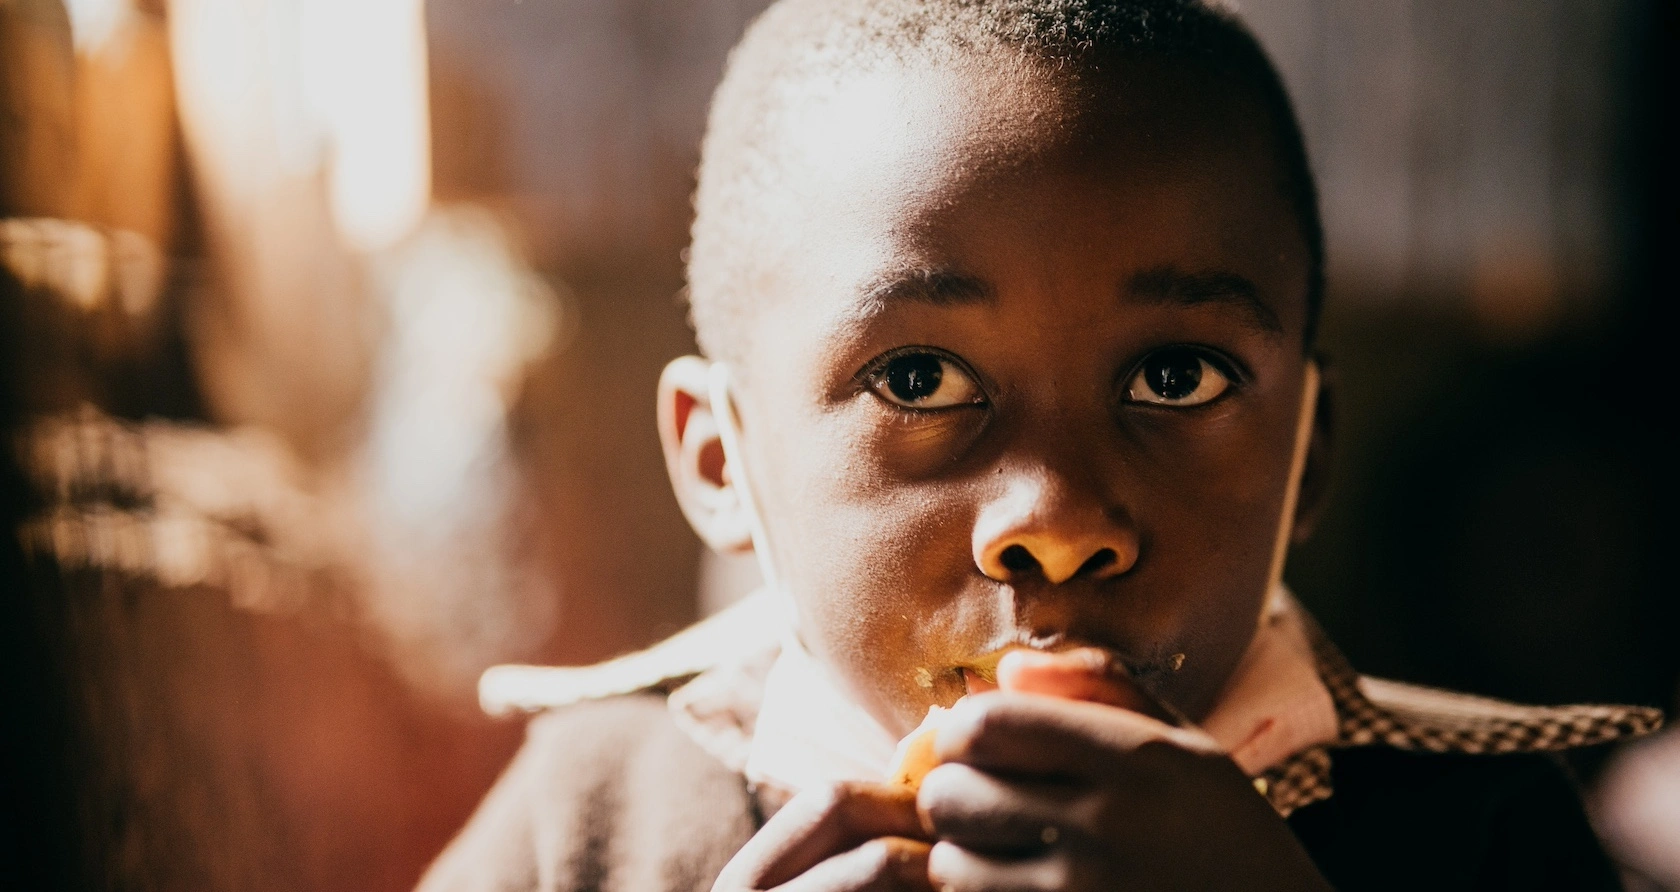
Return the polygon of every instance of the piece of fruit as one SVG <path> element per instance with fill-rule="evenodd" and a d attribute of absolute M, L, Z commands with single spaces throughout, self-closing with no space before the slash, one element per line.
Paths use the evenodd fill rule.
<path fill-rule="evenodd" d="M 926 775 L 940 763 L 935 751 L 937 734 L 950 710 L 939 706 L 932 706 L 921 724 L 899 743 L 888 773 L 889 782 L 917 790 Z"/>

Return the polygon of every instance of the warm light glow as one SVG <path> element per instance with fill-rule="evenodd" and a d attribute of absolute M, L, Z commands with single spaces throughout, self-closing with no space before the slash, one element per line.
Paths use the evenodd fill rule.
<path fill-rule="evenodd" d="M 132 13 L 131 0 L 64 0 L 71 27 L 73 44 L 77 54 L 92 55 L 99 53 L 117 33 L 124 22 Z"/>
<path fill-rule="evenodd" d="M 182 116 L 199 154 L 201 171 L 237 205 L 261 206 L 268 191 L 282 181 L 311 178 L 324 171 L 333 224 L 347 246 L 366 253 L 387 248 L 409 234 L 423 217 L 430 199 L 430 142 L 424 21 L 421 0 L 174 0 L 170 17 Z"/>
<path fill-rule="evenodd" d="M 163 283 L 163 259 L 152 242 L 132 232 L 101 230 L 78 222 L 52 218 L 0 218 L 0 266 L 25 288 L 38 289 L 85 313 L 97 312 L 111 302 L 132 317 L 142 316 L 152 311 Z"/>
<path fill-rule="evenodd" d="M 414 228 L 427 208 L 430 188 L 429 123 L 423 10 L 419 0 L 302 0 L 301 30 L 303 93 L 330 133 L 329 189 L 334 221 L 350 245 L 364 251 L 388 247 Z"/>
<path fill-rule="evenodd" d="M 381 343 L 364 444 L 351 487 L 371 535 L 361 554 L 378 569 L 378 583 L 363 594 L 366 613 L 398 645 L 400 665 L 428 687 L 447 687 L 451 678 L 473 677 L 496 655 L 539 644 L 552 627 L 555 598 L 545 582 L 509 563 L 503 550 L 520 533 L 508 525 L 521 481 L 513 461 L 507 415 L 528 363 L 544 353 L 565 323 L 562 299 L 523 262 L 498 219 L 472 207 L 433 208 L 410 237 L 375 259 L 372 281 L 390 325 Z"/>
<path fill-rule="evenodd" d="M 560 298 L 522 265 L 494 217 L 468 209 L 445 209 L 432 214 L 409 242 L 383 259 L 377 270 L 390 324 L 371 405 L 367 456 L 368 489 L 383 530 L 410 530 L 450 524 L 468 512 L 462 507 L 485 492 L 485 480 L 504 444 L 508 396 L 527 362 L 542 354 L 555 331 Z"/>

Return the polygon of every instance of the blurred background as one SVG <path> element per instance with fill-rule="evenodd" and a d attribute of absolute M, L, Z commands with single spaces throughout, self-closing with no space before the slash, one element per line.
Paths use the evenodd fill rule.
<path fill-rule="evenodd" d="M 657 640 L 729 598 L 751 571 L 702 557 L 667 490 L 651 412 L 659 367 L 693 346 L 679 298 L 693 168 L 706 104 L 727 52 L 761 0 L 0 0 L 0 504 L 9 533 L 0 543 L 1 875 L 37 889 L 405 890 L 466 817 L 520 740 L 521 723 L 483 718 L 474 702 L 477 674 L 498 662 L 587 663 Z M 1336 378 L 1341 434 L 1335 505 L 1288 574 L 1302 597 L 1364 671 L 1532 701 L 1615 700 L 1675 708 L 1680 671 L 1680 607 L 1668 565 L 1676 460 L 1660 419 L 1675 406 L 1667 261 L 1676 243 L 1672 76 L 1676 9 L 1660 0 L 1242 0 L 1294 92 L 1320 179 L 1332 261 L 1324 343 Z M 1679 818 L 1680 748 L 1673 738 L 1575 759 L 1603 831 L 1642 888 L 1680 888 Z"/>

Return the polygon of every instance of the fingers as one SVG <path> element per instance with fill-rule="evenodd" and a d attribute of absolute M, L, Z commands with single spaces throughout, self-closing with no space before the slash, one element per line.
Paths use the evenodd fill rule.
<path fill-rule="evenodd" d="M 1169 724 L 1179 724 L 1177 713 L 1162 706 L 1133 682 L 1124 668 L 1105 650 L 1089 647 L 1060 652 L 1045 652 L 1022 649 L 1006 654 L 999 663 L 997 673 L 999 687 L 1003 690 L 1106 704 L 1146 715 Z"/>
<path fill-rule="evenodd" d="M 1058 699 L 1037 695 L 1001 692 L 960 700 L 952 709 L 935 742 L 940 761 L 962 763 L 993 772 L 1085 779 L 1108 777 L 1121 769 L 1120 759 L 1152 744 L 1170 746 L 1196 753 L 1218 754 L 1219 746 L 1200 729 L 1177 727 L 1139 713 L 1097 703 Z"/>
<path fill-rule="evenodd" d="M 1066 784 L 1002 779 L 964 764 L 948 763 L 937 768 L 925 778 L 917 799 L 918 806 L 936 836 L 970 850 L 1003 857 L 1039 853 L 1063 840 L 1065 834 L 1083 834 L 1084 810 L 1076 800 L 1078 789 Z"/>
<path fill-rule="evenodd" d="M 928 873 L 934 888 L 944 892 L 1046 892 L 1072 889 L 1075 881 L 1073 863 L 1064 849 L 1053 849 L 1040 856 L 1025 858 L 1012 858 L 978 853 L 948 842 L 940 842 L 932 847 L 928 857 Z"/>
<path fill-rule="evenodd" d="M 926 838 L 915 808 L 914 792 L 881 784 L 844 784 L 799 794 L 773 816 L 728 863 L 715 888 L 732 890 L 771 889 L 796 878 L 837 855 L 849 854 L 863 846 L 868 851 L 834 870 L 856 869 L 858 864 L 887 854 L 865 844 L 882 837 Z M 879 866 L 898 870 L 901 864 L 882 862 Z M 903 848 L 892 848 L 891 853 L 902 854 Z"/>
<path fill-rule="evenodd" d="M 826 859 L 787 883 L 776 887 L 775 892 L 839 892 L 846 890 L 877 892 L 932 892 L 928 872 L 929 843 L 895 836 L 870 840 L 855 848 Z"/>

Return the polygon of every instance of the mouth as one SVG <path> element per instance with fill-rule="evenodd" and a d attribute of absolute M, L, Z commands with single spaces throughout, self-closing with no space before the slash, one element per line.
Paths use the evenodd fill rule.
<path fill-rule="evenodd" d="M 982 693 L 998 689 L 997 676 L 997 668 L 1002 659 L 1007 653 L 1017 650 L 1028 649 L 1022 646 L 1013 646 L 1000 649 L 983 655 L 964 665 L 958 667 L 968 694 Z"/>
<path fill-rule="evenodd" d="M 998 689 L 997 673 L 1000 662 L 1009 653 L 1023 650 L 1056 653 L 1079 649 L 1093 649 L 1106 654 L 1109 666 L 1146 685 L 1157 675 L 1165 675 L 1177 670 L 1172 658 L 1156 661 L 1131 659 L 1117 649 L 1090 642 L 1058 637 L 1050 640 L 1034 641 L 1030 643 L 1012 643 L 989 651 L 959 664 L 956 668 L 962 676 L 968 693 L 974 694 Z"/>
<path fill-rule="evenodd" d="M 979 656 L 959 667 L 966 681 L 970 681 L 970 686 L 972 690 L 972 680 L 976 679 L 995 688 L 997 683 L 997 668 L 1003 657 L 1012 651 L 1036 649 L 1021 645 L 1011 645 Z"/>
<path fill-rule="evenodd" d="M 1044 642 L 1038 646 L 1027 644 L 1012 644 L 990 651 L 963 664 L 958 667 L 969 694 L 981 693 L 998 689 L 998 667 L 1004 657 L 1016 651 L 1034 651 L 1046 653 L 1054 653 L 1077 649 L 1094 647 L 1092 645 L 1070 641 Z M 1110 660 L 1119 665 L 1117 655 L 1107 648 L 1097 648 L 1109 654 Z"/>
<path fill-rule="evenodd" d="M 976 658 L 971 664 L 960 667 L 961 671 L 967 676 L 977 677 L 988 682 L 996 683 L 996 670 L 1004 654 L 1016 648 L 1011 648 Z"/>

